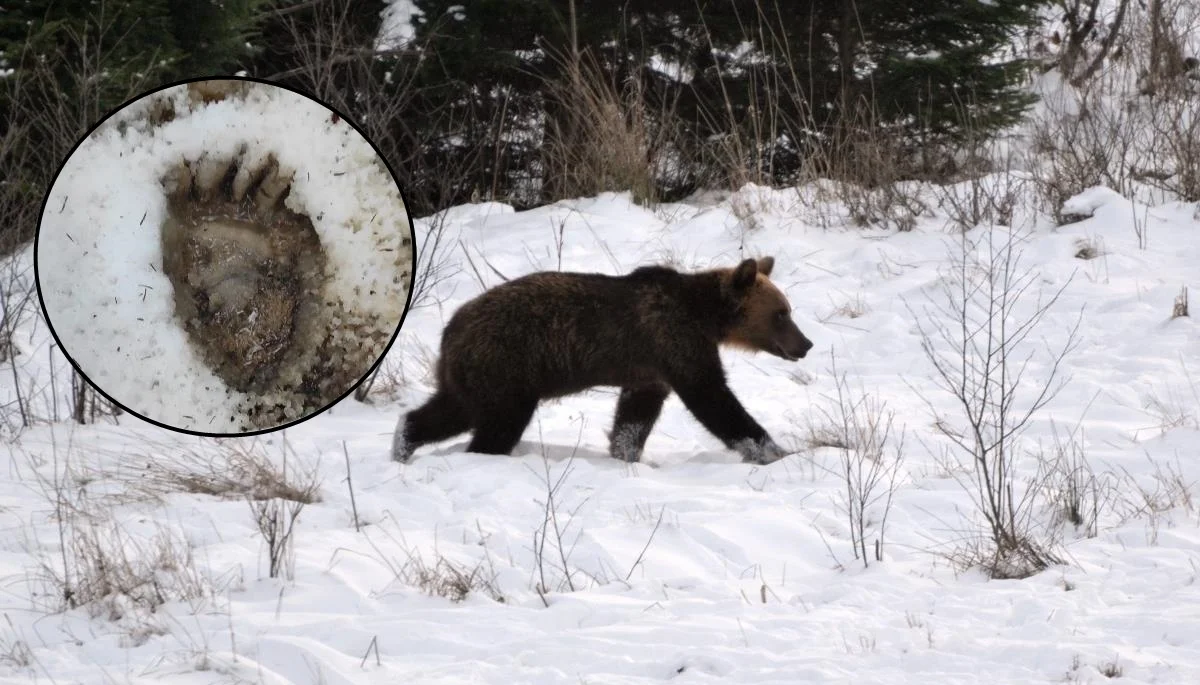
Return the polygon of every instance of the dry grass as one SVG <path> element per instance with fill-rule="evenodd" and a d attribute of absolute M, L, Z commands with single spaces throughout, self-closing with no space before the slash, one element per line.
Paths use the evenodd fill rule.
<path fill-rule="evenodd" d="M 1114 660 L 1114 661 L 1103 664 L 1098 667 L 1098 669 L 1103 676 L 1110 679 L 1123 677 L 1123 669 L 1118 660 Z"/>
<path fill-rule="evenodd" d="M 1143 518 L 1153 519 L 1174 510 L 1192 512 L 1196 510 L 1194 495 L 1196 482 L 1187 478 L 1177 457 L 1175 463 L 1156 460 L 1147 454 L 1146 459 L 1151 468 L 1149 477 L 1138 478 L 1126 469 L 1120 469 L 1121 484 L 1117 491 L 1121 494 L 1116 501 L 1118 512 L 1122 521 Z"/>
<path fill-rule="evenodd" d="M 849 440 L 842 428 L 826 416 L 819 424 L 810 417 L 803 442 L 808 449 L 832 448 L 842 450 L 851 448 Z"/>
<path fill-rule="evenodd" d="M 195 612 L 214 599 L 219 589 L 197 562 L 190 541 L 165 524 L 119 519 L 105 498 L 92 496 L 91 489 L 101 487 L 74 468 L 70 448 L 62 454 L 55 448 L 51 462 L 41 468 L 33 467 L 35 484 L 51 513 L 54 543 L 38 539 L 36 531 L 27 543 L 38 565 L 30 575 L 31 581 L 41 588 L 32 594 L 45 610 L 52 612 L 87 607 L 93 616 L 119 621 L 129 615 L 140 617 L 169 602 L 186 602 Z"/>
<path fill-rule="evenodd" d="M 31 668 L 35 662 L 35 657 L 26 639 L 19 634 L 11 619 L 5 614 L 4 619 L 4 624 L 7 628 L 0 629 L 0 666 L 13 670 L 23 670 Z"/>
<path fill-rule="evenodd" d="M 1150 392 L 1143 401 L 1143 410 L 1154 419 L 1154 423 L 1144 429 L 1138 429 L 1134 435 L 1136 440 L 1141 430 L 1152 430 L 1161 435 L 1171 430 L 1186 426 L 1200 429 L 1200 385 L 1193 380 L 1189 366 L 1180 358 L 1180 369 L 1183 379 L 1182 383 L 1169 381 L 1164 382 L 1161 388 Z"/>
<path fill-rule="evenodd" d="M 369 557 L 388 569 L 396 585 L 415 588 L 427 595 L 444 598 L 456 603 L 464 600 L 473 594 L 480 593 L 501 604 L 506 601 L 497 584 L 497 573 L 486 545 L 486 537 L 481 537 L 479 544 L 484 550 L 484 558 L 472 564 L 464 564 L 453 560 L 440 553 L 435 543 L 432 560 L 427 560 L 420 550 L 406 542 L 402 532 L 397 535 L 390 532 L 386 524 L 371 528 L 383 537 L 377 541 L 372 533 L 364 532 L 363 536 L 371 550 Z M 352 552 L 345 549 L 335 551 L 335 556 Z"/>
<path fill-rule="evenodd" d="M 1078 532 L 1089 539 L 1098 535 L 1101 517 L 1112 508 L 1117 489 L 1116 478 L 1108 473 L 1098 474 L 1094 471 L 1084 449 L 1081 436 L 1071 435 L 1063 437 L 1054 431 L 1053 444 L 1049 452 L 1041 451 L 1035 455 L 1039 464 L 1039 471 L 1035 481 L 1051 511 L 1052 523 L 1056 525 L 1068 524 Z"/>
<path fill-rule="evenodd" d="M 366 403 L 373 403 L 376 398 L 382 398 L 389 401 L 393 401 L 399 398 L 401 390 L 407 385 L 407 381 L 402 364 L 391 361 L 386 355 L 369 377 L 355 389 L 354 398 L 358 401 Z"/>
<path fill-rule="evenodd" d="M 261 438 L 242 438 L 205 441 L 189 448 L 170 444 L 158 446 L 164 453 L 156 452 L 124 457 L 121 468 L 107 476 L 119 479 L 130 488 L 148 498 L 156 498 L 173 493 L 199 494 L 228 499 L 248 499 L 256 501 L 278 499 L 305 504 L 319 502 L 321 498 L 315 467 L 303 465 L 288 443 L 283 433 L 279 433 L 281 459 L 271 458 Z"/>
<path fill-rule="evenodd" d="M 494 588 L 494 579 L 488 577 L 487 572 L 482 563 L 470 568 L 439 556 L 430 565 L 419 554 L 413 553 L 400 572 L 406 584 L 414 586 L 429 595 L 448 599 L 452 602 L 461 602 L 474 592 L 484 592 L 498 602 L 504 602 L 503 596 Z"/>
<path fill-rule="evenodd" d="M 637 204 L 650 205 L 655 201 L 656 185 L 651 160 L 664 145 L 668 127 L 655 124 L 670 119 L 665 116 L 652 117 L 638 79 L 634 78 L 625 83 L 616 83 L 588 50 L 574 55 L 551 54 L 562 75 L 545 82 L 549 113 L 546 120 L 545 139 L 541 149 L 546 172 L 543 176 L 549 198 L 589 197 L 607 191 L 630 191 Z"/>
<path fill-rule="evenodd" d="M 1081 239 L 1076 242 L 1077 250 L 1075 254 L 1075 258 L 1087 261 L 1098 258 L 1106 253 L 1100 240 L 1089 240 Z"/>
<path fill-rule="evenodd" d="M 1184 286 L 1174 300 L 1172 311 L 1172 319 L 1190 316 L 1189 312 L 1188 289 Z"/>
<path fill-rule="evenodd" d="M 820 319 L 822 323 L 826 323 L 835 318 L 852 319 L 857 319 L 868 313 L 869 308 L 862 294 L 854 294 L 856 295 L 846 297 L 841 303 L 834 303 L 830 312 Z"/>

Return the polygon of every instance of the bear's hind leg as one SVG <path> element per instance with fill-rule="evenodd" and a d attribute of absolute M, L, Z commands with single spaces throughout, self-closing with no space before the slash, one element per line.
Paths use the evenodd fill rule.
<path fill-rule="evenodd" d="M 393 460 L 406 463 L 415 450 L 425 444 L 446 439 L 467 431 L 470 427 L 470 422 L 466 412 L 457 400 L 451 395 L 443 390 L 438 392 L 423 405 L 404 416 L 397 426 L 394 436 L 392 451 Z"/>
<path fill-rule="evenodd" d="M 610 453 L 612 457 L 629 462 L 639 461 L 649 435 L 660 414 L 665 400 L 670 393 L 669 385 L 657 384 L 623 388 L 620 394 L 610 435 Z"/>
<path fill-rule="evenodd" d="M 474 431 L 474 435 L 466 451 L 475 453 L 507 455 L 511 453 L 519 441 L 530 421 L 537 406 L 537 400 L 511 400 L 506 404 L 472 408 Z"/>

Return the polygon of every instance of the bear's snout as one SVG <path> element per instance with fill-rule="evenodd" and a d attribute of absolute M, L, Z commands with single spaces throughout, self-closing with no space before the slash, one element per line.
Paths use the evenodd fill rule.
<path fill-rule="evenodd" d="M 776 342 L 776 355 L 790 361 L 795 361 L 805 357 L 814 345 L 793 323 L 783 333 Z"/>

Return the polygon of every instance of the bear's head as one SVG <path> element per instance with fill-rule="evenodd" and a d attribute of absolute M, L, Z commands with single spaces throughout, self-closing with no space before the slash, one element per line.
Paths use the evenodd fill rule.
<path fill-rule="evenodd" d="M 813 346 L 791 319 L 791 307 L 785 296 L 768 278 L 774 266 L 774 257 L 744 260 L 735 268 L 722 273 L 723 289 L 736 303 L 737 317 L 722 342 L 728 345 L 755 351 L 763 351 L 790 361 L 803 358 Z"/>

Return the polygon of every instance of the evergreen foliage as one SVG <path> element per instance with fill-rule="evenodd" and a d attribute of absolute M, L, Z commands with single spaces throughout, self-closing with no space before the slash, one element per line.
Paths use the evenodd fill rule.
<path fill-rule="evenodd" d="M 632 182 L 638 197 L 672 199 L 702 186 L 792 182 L 813 173 L 873 184 L 896 179 L 872 174 L 885 166 L 907 176 L 936 173 L 938 154 L 965 137 L 980 138 L 1017 121 L 1032 101 L 1020 88 L 1027 66 L 1012 48 L 1049 0 L 931 0 L 904 4 L 889 0 L 445 0 L 414 0 L 413 39 L 401 45 L 379 43 L 385 0 L 25 0 L 6 4 L 0 15 L 0 122 L 12 122 L 18 97 L 26 111 L 53 112 L 30 127 L 19 145 L 0 146 L 0 153 L 21 167 L 10 174 L 7 189 L 39 194 L 70 145 L 89 126 L 132 94 L 180 79 L 241 71 L 300 89 L 329 102 L 364 127 L 399 174 L 413 212 L 423 215 L 450 204 L 490 198 L 526 207 L 583 190 L 623 190 Z M 607 137 L 627 137 L 612 144 L 621 161 L 611 169 L 598 169 L 595 187 L 575 183 L 593 170 L 564 173 L 572 164 L 603 164 L 607 148 L 576 159 L 571 146 L 593 145 Z M 879 165 L 883 147 L 893 163 Z"/>
<path fill-rule="evenodd" d="M 1005 51 L 1019 32 L 1033 26 L 1044 0 L 931 0 L 921 3 L 869 0 L 785 2 L 778 0 L 631 0 L 623 3 L 583 0 L 415 0 L 423 15 L 415 27 L 427 58 L 421 70 L 427 97 L 463 112 L 449 121 L 471 120 L 474 124 L 442 149 L 440 159 L 451 165 L 480 147 L 492 151 L 470 189 L 476 194 L 500 196 L 537 203 L 539 165 L 535 153 L 548 120 L 564 116 L 560 104 L 548 99 L 546 84 L 561 77 L 575 50 L 595 57 L 618 86 L 635 79 L 651 113 L 670 109 L 685 128 L 680 132 L 693 166 L 664 193 L 688 192 L 697 182 L 712 180 L 705 148 L 709 141 L 740 136 L 736 164 L 757 169 L 757 179 L 773 183 L 793 181 L 808 160 L 847 157 L 864 131 L 889 137 L 913 159 L 910 174 L 924 173 L 929 147 L 989 133 L 1015 122 L 1032 101 L 1020 88 L 1027 64 Z M 450 131 L 430 131 L 431 139 L 444 140 Z"/>

